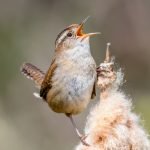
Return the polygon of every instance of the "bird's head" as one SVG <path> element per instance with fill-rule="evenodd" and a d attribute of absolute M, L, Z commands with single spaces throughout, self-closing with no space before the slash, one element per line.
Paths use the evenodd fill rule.
<path fill-rule="evenodd" d="M 87 33 L 87 34 L 83 32 L 83 26 L 85 22 L 86 22 L 89 17 L 87 17 L 87 18 L 83 20 L 80 24 L 73 24 L 64 29 L 63 31 L 59 33 L 56 39 L 55 44 L 56 50 L 57 48 L 62 49 L 60 48 L 65 49 L 71 49 L 79 45 L 84 45 L 88 44 L 89 46 L 89 37 L 93 35 L 100 34 L 99 32 L 91 33 Z"/>

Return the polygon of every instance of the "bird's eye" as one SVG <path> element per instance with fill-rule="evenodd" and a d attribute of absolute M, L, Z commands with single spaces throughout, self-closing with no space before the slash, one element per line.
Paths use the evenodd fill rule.
<path fill-rule="evenodd" d="M 73 34 L 70 32 L 67 34 L 68 37 L 72 37 Z"/>

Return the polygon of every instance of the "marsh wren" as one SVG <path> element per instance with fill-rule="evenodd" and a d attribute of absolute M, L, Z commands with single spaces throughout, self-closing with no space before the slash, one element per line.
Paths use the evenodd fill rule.
<path fill-rule="evenodd" d="M 87 106 L 90 101 L 96 94 L 95 88 L 96 76 L 96 64 L 91 54 L 89 40 L 90 36 L 94 35 L 99 34 L 98 32 L 94 33 L 89 33 L 87 34 L 83 33 L 83 26 L 87 19 L 87 18 L 79 24 L 73 24 L 64 29 L 61 33 L 59 33 L 56 39 L 55 44 L 55 54 L 50 66 L 47 72 L 45 73 L 33 65 L 29 63 L 24 63 L 20 71 L 29 78 L 35 81 L 36 84 L 40 89 L 39 97 L 46 101 L 50 107 L 54 112 L 66 114 L 70 119 L 75 129 L 77 134 L 83 143 L 87 145 L 83 137 L 78 130 L 73 120 L 72 115 L 78 114 L 84 110 Z M 34 96 L 39 96 L 36 92 Z"/>

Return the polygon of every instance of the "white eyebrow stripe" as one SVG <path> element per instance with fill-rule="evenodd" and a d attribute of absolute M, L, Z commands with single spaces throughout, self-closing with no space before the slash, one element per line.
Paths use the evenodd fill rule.
<path fill-rule="evenodd" d="M 66 31 L 62 34 L 61 34 L 57 41 L 57 45 L 61 43 L 63 39 L 67 36 L 68 31 Z"/>
<path fill-rule="evenodd" d="M 80 25 L 78 24 L 73 24 L 69 26 L 60 32 L 57 37 L 55 41 L 55 45 L 57 48 L 58 44 L 60 44 L 70 30 L 71 30 L 75 31 L 75 27 L 76 28 Z M 64 35 L 63 36 L 63 34 L 64 34 Z"/>

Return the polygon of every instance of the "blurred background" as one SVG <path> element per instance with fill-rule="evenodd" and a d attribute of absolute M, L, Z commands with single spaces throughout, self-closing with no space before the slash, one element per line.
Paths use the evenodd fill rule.
<path fill-rule="evenodd" d="M 150 108 L 149 110 L 150 102 L 150 15 L 150 1 L 148 0 L 96 0 L 89 1 L 85 0 L 62 0 L 64 1 L 52 0 L 0 0 L 0 79 L 0 150 L 53 150 L 68 150 L 73 149 L 78 142 L 78 139 L 68 119 L 62 114 L 57 114 L 53 112 L 48 108 L 47 104 L 40 100 L 35 99 L 32 94 L 36 90 L 33 83 L 20 74 L 20 67 L 23 62 L 30 62 L 40 67 L 44 72 L 48 68 L 54 53 L 54 42 L 59 32 L 67 26 L 73 23 L 79 23 L 90 14 L 91 17 L 85 26 L 85 31 L 90 32 L 100 31 L 102 35 L 91 38 L 91 45 L 92 53 L 97 63 L 98 64 L 103 61 L 107 41 L 112 43 L 111 52 L 116 58 L 117 64 L 122 67 L 125 74 L 126 83 L 124 84 L 123 89 L 129 97 L 133 98 L 134 109 L 141 117 L 143 121 L 142 123 L 150 134 Z M 84 126 L 87 114 L 89 110 L 88 109 L 81 114 L 75 117 L 75 120 L 80 130 L 82 130 Z M 90 104 L 89 109 L 94 105 L 95 104 Z"/>

